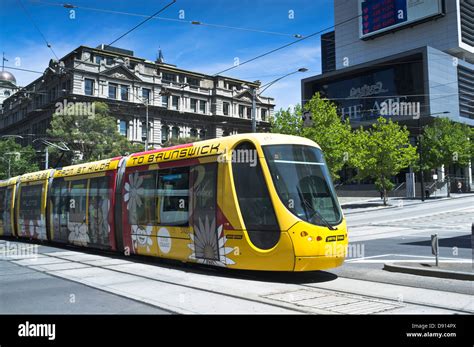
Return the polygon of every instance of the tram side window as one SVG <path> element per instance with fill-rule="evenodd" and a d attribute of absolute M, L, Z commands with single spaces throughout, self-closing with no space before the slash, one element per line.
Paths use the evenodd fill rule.
<path fill-rule="evenodd" d="M 264 177 L 259 160 L 255 165 L 250 160 L 232 163 L 234 182 L 240 209 L 242 214 L 246 229 L 252 242 L 258 247 L 264 249 L 268 249 L 274 246 L 279 239 L 279 228 L 273 207 Z M 234 150 L 239 154 L 247 153 L 247 158 L 251 158 L 251 151 L 256 151 L 255 146 L 249 142 L 245 142 L 238 145 Z"/>
<path fill-rule="evenodd" d="M 158 204 L 160 216 L 160 225 L 187 225 L 189 218 L 188 212 L 189 196 L 189 168 L 172 168 L 174 169 L 161 170 L 159 171 L 158 184 Z"/>
<path fill-rule="evenodd" d="M 50 196 L 52 219 L 52 224 L 54 232 L 53 234 L 54 241 L 58 241 L 67 242 L 69 233 L 68 228 L 68 217 L 69 207 L 71 203 L 69 195 L 69 183 L 62 178 L 58 178 L 53 180 Z"/>
<path fill-rule="evenodd" d="M 129 174 L 129 182 L 125 186 L 125 200 L 127 203 L 130 224 L 147 225 L 184 225 L 188 223 L 189 168 L 174 168 L 157 171 L 148 171 Z"/>
<path fill-rule="evenodd" d="M 7 187 L 5 191 L 5 208 L 3 212 L 3 217 L 1 217 L 3 220 L 3 225 L 4 235 L 11 235 L 13 234 L 12 223 L 11 215 L 12 211 L 13 188 L 9 187 Z"/>
<path fill-rule="evenodd" d="M 88 208 L 89 216 L 88 220 L 89 224 L 89 230 L 91 242 L 100 246 L 109 246 L 109 241 L 110 225 L 109 221 L 110 201 L 111 190 L 109 188 L 109 176 L 94 178 L 90 179 L 89 188 L 89 197 Z"/>
<path fill-rule="evenodd" d="M 193 219 L 194 224 L 197 225 L 199 220 L 204 221 L 208 218 L 208 220 L 215 220 L 216 216 L 217 183 L 217 167 L 216 163 L 212 163 L 208 164 L 205 164 L 192 167 L 191 172 L 191 182 L 193 182 L 193 203 L 192 207 Z"/>
<path fill-rule="evenodd" d="M 23 234 L 27 229 L 32 234 L 34 229 L 30 230 L 30 224 L 34 228 L 41 225 L 42 218 L 41 217 L 41 205 L 43 189 L 43 184 L 35 184 L 37 185 L 23 186 L 21 187 L 19 213 L 19 225 Z"/>
<path fill-rule="evenodd" d="M 144 172 L 138 172 L 129 175 L 130 182 L 129 183 L 129 191 L 126 190 L 126 197 L 129 197 L 128 202 L 128 208 L 130 224 L 147 225 L 156 225 L 158 222 L 156 210 L 156 195 L 157 173 L 156 171 L 146 171 Z"/>
<path fill-rule="evenodd" d="M 13 190 L 9 187 L 0 188 L 0 235 L 12 235 L 13 233 L 11 221 L 12 194 Z"/>
<path fill-rule="evenodd" d="M 86 221 L 87 185 L 87 180 L 80 180 L 71 182 L 71 187 L 69 195 L 69 222 L 78 223 L 82 224 L 87 222 Z"/>

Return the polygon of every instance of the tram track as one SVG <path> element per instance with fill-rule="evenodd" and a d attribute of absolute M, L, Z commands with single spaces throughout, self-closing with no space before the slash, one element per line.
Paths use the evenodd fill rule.
<path fill-rule="evenodd" d="M 46 257 L 55 258 L 64 261 L 72 262 L 79 264 L 84 265 L 84 268 L 94 268 L 132 276 L 139 278 L 170 285 L 211 294 L 247 301 L 274 307 L 286 310 L 294 311 L 296 313 L 309 313 L 306 310 L 290 307 L 265 300 L 259 300 L 247 297 L 203 288 L 174 282 L 155 278 L 151 276 L 136 274 L 132 274 L 129 272 L 111 268 L 108 266 L 92 265 L 83 261 L 71 260 L 49 254 Z M 57 278 L 64 279 L 77 283 L 77 281 L 54 273 L 65 270 L 42 270 L 32 266 L 22 265 L 34 270 Z M 111 293 L 104 288 L 91 285 L 83 282 L 78 282 L 89 287 L 101 290 L 101 291 Z M 175 311 L 148 303 L 148 305 L 158 307 L 168 312 L 177 314 L 182 313 L 179 310 Z M 113 292 L 116 295 L 139 302 L 144 303 L 143 301 L 134 298 L 130 296 L 123 295 Z"/>
<path fill-rule="evenodd" d="M 146 274 L 141 274 L 125 269 L 120 269 L 120 265 L 148 265 L 153 269 L 157 265 L 152 262 L 136 262 L 120 257 L 110 258 L 123 260 L 126 263 L 111 265 L 94 265 L 93 260 L 85 261 L 70 258 L 73 256 L 59 256 L 52 253 L 43 253 L 42 256 L 65 262 L 74 263 L 83 267 L 69 270 L 86 269 L 98 269 L 122 275 L 132 276 L 138 280 L 146 280 L 162 284 L 181 288 L 202 293 L 263 305 L 292 312 L 296 314 L 303 313 L 327 313 L 324 309 L 320 311 L 299 306 L 295 303 L 273 300 L 270 296 L 285 292 L 284 287 L 288 287 L 286 292 L 291 293 L 306 290 L 322 293 L 343 298 L 359 298 L 368 302 L 387 303 L 393 304 L 395 308 L 408 305 L 415 305 L 431 309 L 448 310 L 455 313 L 472 314 L 472 312 L 458 309 L 409 300 L 402 301 L 389 297 L 384 297 L 358 293 L 337 289 L 332 289 L 313 283 L 300 284 L 291 281 L 287 282 L 279 280 L 274 281 L 283 289 L 278 292 L 270 292 L 265 295 L 248 295 L 228 292 L 191 284 L 179 283 L 179 278 L 175 281 L 169 280 Z M 175 310 L 144 301 L 106 288 L 89 283 L 85 280 L 75 279 L 64 275 L 64 270 L 44 270 L 39 266 L 18 264 L 54 277 L 64 279 L 81 284 L 139 302 L 163 309 L 171 313 L 187 313 L 180 309 Z M 272 276 L 266 275 L 262 282 L 261 273 L 253 274 L 236 271 L 234 275 L 228 271 L 221 271 L 213 269 L 215 278 L 221 279 L 226 276 L 236 280 L 250 280 L 256 283 L 268 283 L 273 282 Z M 210 268 L 197 267 L 192 270 L 192 274 L 209 276 Z M 175 266 L 170 270 L 186 273 L 181 269 Z M 385 285 L 394 285 L 376 281 L 363 281 Z M 92 255 L 104 260 L 109 258 L 97 255 Z M 157 272 L 167 268 L 158 266 Z M 340 275 L 339 278 L 350 279 Z M 87 253 L 74 252 L 80 254 L 89 254 Z"/>

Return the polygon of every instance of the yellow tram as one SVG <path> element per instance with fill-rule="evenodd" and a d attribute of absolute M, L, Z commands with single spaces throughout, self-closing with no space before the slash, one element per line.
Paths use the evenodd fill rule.
<path fill-rule="evenodd" d="M 348 240 L 346 223 L 337 199 L 321 150 L 317 144 L 305 138 L 275 134 L 241 134 L 232 136 L 165 148 L 89 163 L 32 173 L 0 182 L 0 235 L 84 247 L 151 256 L 239 269 L 279 271 L 305 271 L 326 269 L 340 266 L 345 258 Z"/>

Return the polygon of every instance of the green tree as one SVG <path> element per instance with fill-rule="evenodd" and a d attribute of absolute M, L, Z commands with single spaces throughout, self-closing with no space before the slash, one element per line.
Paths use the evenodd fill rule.
<path fill-rule="evenodd" d="M 117 127 L 116 119 L 109 115 L 109 110 L 107 104 L 100 102 L 94 102 L 94 112 L 88 115 L 84 115 L 76 110 L 68 110 L 61 113 L 54 113 L 50 126 L 47 132 L 53 138 L 60 139 L 66 143 L 71 150 L 70 152 L 61 153 L 54 148 L 50 149 L 51 162 L 57 162 L 61 157 L 60 164 L 65 165 L 75 163 L 94 161 L 141 151 L 145 148 L 142 145 L 132 144 L 123 136 L 119 134 Z M 81 159 L 74 159 L 74 153 L 81 153 Z"/>
<path fill-rule="evenodd" d="M 319 94 L 315 94 L 311 100 L 305 106 L 305 110 L 311 112 L 312 118 L 312 126 L 304 128 L 303 135 L 319 144 L 325 156 L 326 161 L 333 180 L 337 180 L 339 176 L 338 172 L 346 165 L 351 165 L 353 156 L 352 133 L 349 119 L 343 120 L 337 111 L 336 105 L 332 102 L 322 99 Z"/>
<path fill-rule="evenodd" d="M 306 137 L 316 142 L 321 148 L 325 156 L 326 161 L 333 180 L 337 180 L 339 177 L 338 172 L 346 165 L 350 165 L 353 157 L 352 134 L 349 120 L 342 120 L 341 116 L 337 114 L 337 108 L 335 104 L 320 97 L 319 92 L 304 106 L 304 110 L 310 112 L 312 116 L 312 124 L 309 128 L 303 126 L 302 116 L 303 110 L 300 105 L 296 105 L 294 110 L 280 110 L 274 117 L 271 122 L 272 132 Z"/>
<path fill-rule="evenodd" d="M 474 129 L 467 125 L 452 121 L 448 118 L 436 118 L 432 124 L 425 127 L 421 143 L 422 148 L 423 168 L 425 170 L 440 167 L 444 165 L 446 171 L 449 165 L 458 164 L 462 166 L 467 166 L 470 160 L 474 155 Z"/>
<path fill-rule="evenodd" d="M 302 108 L 298 103 L 292 111 L 289 107 L 287 110 L 280 109 L 270 120 L 271 128 L 271 132 L 274 133 L 286 134 L 289 135 L 302 136 L 303 131 L 302 112 Z"/>
<path fill-rule="evenodd" d="M 378 189 L 383 192 L 385 206 L 387 203 L 387 192 L 393 189 L 394 184 L 390 179 L 399 173 L 402 169 L 406 168 L 412 164 L 417 160 L 416 147 L 411 146 L 409 139 L 409 131 L 404 127 L 400 127 L 398 124 L 381 117 L 368 130 L 360 129 L 355 132 L 354 136 L 355 140 L 352 143 L 355 149 L 353 163 L 359 170 L 357 178 L 361 179 L 368 178 L 373 178 Z"/>
<path fill-rule="evenodd" d="M 9 178 L 8 174 L 10 173 L 10 177 L 18 176 L 22 174 L 39 170 L 38 164 L 36 162 L 36 155 L 35 151 L 31 146 L 23 147 L 12 139 L 0 140 L 0 179 L 4 179 Z"/>

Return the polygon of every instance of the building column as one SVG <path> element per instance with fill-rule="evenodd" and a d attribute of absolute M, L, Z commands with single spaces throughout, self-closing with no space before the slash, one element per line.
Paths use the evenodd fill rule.
<path fill-rule="evenodd" d="M 128 132 L 127 136 L 129 141 L 133 141 L 133 135 L 134 129 L 133 124 L 133 120 L 130 120 L 128 123 Z"/>

